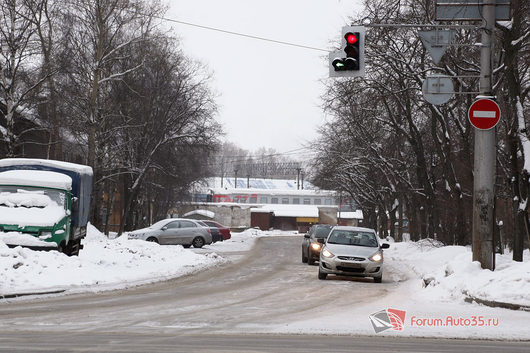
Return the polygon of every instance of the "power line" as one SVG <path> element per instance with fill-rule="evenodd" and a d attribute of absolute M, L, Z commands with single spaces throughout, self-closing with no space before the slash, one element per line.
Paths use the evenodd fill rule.
<path fill-rule="evenodd" d="M 221 154 L 217 156 L 220 158 L 224 158 L 228 159 L 228 163 L 232 162 L 233 163 L 238 161 L 242 162 L 246 162 L 249 158 L 257 161 L 262 160 L 273 157 L 281 156 L 304 155 L 311 155 L 317 152 L 312 150 L 308 147 L 300 148 L 284 152 L 278 152 L 270 154 L 256 155 L 258 154 L 238 155 L 225 155 Z"/>
<path fill-rule="evenodd" d="M 270 42 L 278 44 L 286 45 L 291 46 L 318 51 L 329 52 L 329 50 L 293 43 L 278 40 L 251 35 L 239 32 L 230 31 L 214 27 L 202 25 L 194 23 L 183 21 L 173 19 L 161 16 L 151 15 L 154 18 L 160 19 L 165 21 L 177 23 L 194 27 L 210 30 L 232 35 L 244 37 L 252 39 Z"/>

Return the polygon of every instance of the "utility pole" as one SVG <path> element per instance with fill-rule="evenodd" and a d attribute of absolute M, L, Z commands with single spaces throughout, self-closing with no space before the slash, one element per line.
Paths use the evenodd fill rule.
<path fill-rule="evenodd" d="M 301 189 L 300 188 L 300 178 L 301 168 L 296 168 L 297 172 L 297 190 Z"/>
<path fill-rule="evenodd" d="M 494 208 L 494 187 L 496 164 L 496 149 L 495 128 L 488 130 L 475 129 L 474 152 L 473 216 L 472 241 L 472 259 L 481 263 L 482 268 L 494 270 L 493 228 L 495 215 Z M 492 97 L 492 59 L 493 33 L 495 21 L 495 8 L 496 0 L 483 0 L 482 15 L 481 55 L 480 60 L 481 67 L 480 76 L 480 94 L 483 98 Z"/>

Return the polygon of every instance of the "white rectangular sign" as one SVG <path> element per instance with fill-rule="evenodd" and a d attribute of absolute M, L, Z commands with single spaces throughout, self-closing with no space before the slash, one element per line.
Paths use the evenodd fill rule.
<path fill-rule="evenodd" d="M 478 118 L 496 118 L 496 112 L 494 111 L 473 111 L 473 117 Z"/>
<path fill-rule="evenodd" d="M 462 20 L 475 21 L 482 20 L 482 15 L 483 9 L 482 0 L 436 0 L 435 16 L 435 20 L 440 21 Z M 510 20 L 510 0 L 496 0 L 495 13 L 496 20 Z"/>

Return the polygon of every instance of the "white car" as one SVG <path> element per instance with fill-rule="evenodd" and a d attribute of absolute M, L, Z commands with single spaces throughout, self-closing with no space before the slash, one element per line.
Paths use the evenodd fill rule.
<path fill-rule="evenodd" d="M 210 229 L 191 219 L 170 218 L 162 220 L 149 227 L 133 231 L 127 234 L 129 239 L 137 239 L 156 242 L 162 245 L 168 244 L 177 245 L 181 245 L 187 248 L 192 245 L 196 248 L 200 248 L 207 244 L 212 244 L 212 237 Z"/>
<path fill-rule="evenodd" d="M 381 283 L 383 272 L 383 249 L 389 248 L 389 244 L 380 244 L 378 237 L 373 229 L 357 227 L 338 226 L 333 228 L 325 242 L 322 240 L 323 245 L 320 257 L 318 279 L 326 279 L 328 274 L 333 274 L 343 276 L 373 277 L 375 283 Z"/>

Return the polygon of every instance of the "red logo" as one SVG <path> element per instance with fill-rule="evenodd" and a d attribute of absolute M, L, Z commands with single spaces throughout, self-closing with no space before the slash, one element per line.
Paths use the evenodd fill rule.
<path fill-rule="evenodd" d="M 376 333 L 379 333 L 389 329 L 392 329 L 396 331 L 403 331 L 404 327 L 406 312 L 401 310 L 394 309 L 390 309 L 382 310 L 370 315 L 369 318 Z"/>

